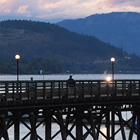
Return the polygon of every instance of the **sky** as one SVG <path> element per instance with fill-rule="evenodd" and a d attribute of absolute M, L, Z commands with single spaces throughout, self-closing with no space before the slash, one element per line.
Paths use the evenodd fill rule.
<path fill-rule="evenodd" d="M 60 21 L 66 19 L 72 19 L 83 18 L 94 14 L 98 14 L 114 12 L 139 12 L 140 14 L 140 0 L 0 0 L 0 17 L 1 17 L 5 16 L 10 18 L 11 17 L 25 18 L 32 19 L 48 20 L 50 22 L 56 22 L 60 20 Z"/>

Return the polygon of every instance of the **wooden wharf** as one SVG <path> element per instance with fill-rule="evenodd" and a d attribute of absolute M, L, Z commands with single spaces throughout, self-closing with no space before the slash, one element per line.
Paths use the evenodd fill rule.
<path fill-rule="evenodd" d="M 28 139 L 33 140 L 51 140 L 56 138 L 59 134 L 61 138 L 63 140 L 71 139 L 76 140 L 85 140 L 89 135 L 92 139 L 97 140 L 101 137 L 107 140 L 115 140 L 116 134 L 121 133 L 122 140 L 132 140 L 134 136 L 139 140 L 140 140 L 140 80 L 116 80 L 108 82 L 104 80 L 75 80 L 75 83 L 73 87 L 69 87 L 66 80 L 44 80 L 42 81 L 34 81 L 34 88 L 30 88 L 30 81 L 0 81 L 0 138 L 4 138 L 6 140 L 10 140 L 9 135 L 9 131 L 12 126 L 14 130 L 13 135 L 15 140 L 23 139 L 22 140 Z M 20 126 L 21 122 L 29 131 L 24 137 L 21 137 L 22 130 L 20 130 Z M 44 125 L 44 138 L 37 133 L 37 129 L 42 125 Z M 61 128 L 54 134 L 52 134 L 52 124 L 55 123 Z M 124 119 L 122 112 L 132 112 L 131 116 L 128 120 Z M 104 122 L 106 127 L 105 133 L 102 132 L 101 129 L 102 122 Z M 129 128 L 129 137 L 127 137 L 125 132 L 126 126 Z M 115 126 L 117 125 L 121 126 L 116 130 Z M 118 120 L 116 124 L 116 122 L 116 116 Z M 135 127 L 135 123 L 137 123 L 137 127 Z M 29 128 L 28 123 L 31 123 Z M 75 134 L 72 134 L 74 130 Z"/>

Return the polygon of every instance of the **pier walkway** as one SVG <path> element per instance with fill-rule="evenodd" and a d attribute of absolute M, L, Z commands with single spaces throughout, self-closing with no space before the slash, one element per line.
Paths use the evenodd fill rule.
<path fill-rule="evenodd" d="M 70 103 L 70 104 L 74 103 L 78 104 L 81 102 L 88 103 L 92 102 L 92 104 L 101 104 L 105 104 L 123 101 L 123 103 L 137 101 L 139 102 L 140 96 L 140 80 L 115 80 L 114 82 L 110 82 L 98 80 L 99 81 L 90 80 L 80 81 L 76 80 L 74 86 L 69 88 L 67 81 L 34 81 L 34 88 L 30 88 L 30 81 L 0 81 L 0 103 L 1 108 L 6 105 L 6 106 L 14 104 L 14 102 L 19 102 L 19 104 L 27 104 L 31 102 L 34 103 L 35 100 L 36 106 L 40 101 L 44 101 L 55 106 L 54 102 L 57 104 L 64 104 L 64 100 L 66 105 Z"/>
<path fill-rule="evenodd" d="M 104 80 L 75 80 L 74 86 L 69 86 L 66 80 L 57 80 L 49 81 L 44 80 L 42 81 L 34 81 L 33 85 L 35 86 L 31 87 L 30 81 L 0 81 L 0 138 L 4 138 L 6 140 L 10 140 L 8 132 L 10 127 L 14 126 L 14 139 L 16 140 L 23 139 L 21 140 L 27 139 L 36 140 L 51 140 L 56 138 L 60 134 L 62 140 L 71 139 L 77 140 L 81 140 L 85 139 L 89 136 L 95 140 L 99 140 L 99 137 L 103 137 L 108 140 L 114 140 L 117 133 L 121 132 L 122 138 L 124 140 L 132 140 L 133 134 L 137 136 L 137 140 L 140 140 L 140 115 L 139 111 L 140 107 L 140 80 L 116 80 L 108 82 Z M 22 123 L 29 129 L 29 133 L 22 138 L 21 139 L 20 132 L 20 124 Z M 37 132 L 37 129 L 41 124 L 45 125 L 45 135 L 43 139 Z M 132 112 L 132 116 L 129 120 L 125 120 L 122 115 L 122 111 L 126 111 Z M 54 134 L 52 134 L 52 128 L 51 130 L 52 123 L 56 123 L 61 128 Z M 105 121 L 106 131 L 105 135 L 101 130 L 101 124 Z M 130 129 L 129 136 L 127 139 L 125 132 L 125 128 L 126 126 Z M 116 116 L 118 119 L 117 125 L 119 124 L 120 128 L 117 130 L 115 130 L 116 121 L 115 120 Z M 30 122 L 30 128 L 27 124 L 26 121 Z M 137 119 L 137 130 L 135 125 Z M 89 127 L 87 126 L 87 122 L 91 126 Z M 75 134 L 73 134 L 73 129 L 75 129 Z M 83 132 L 83 128 L 85 132 Z"/>

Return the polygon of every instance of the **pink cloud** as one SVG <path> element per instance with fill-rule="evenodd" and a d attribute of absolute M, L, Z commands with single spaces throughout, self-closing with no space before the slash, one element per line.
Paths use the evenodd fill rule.
<path fill-rule="evenodd" d="M 5 9 L 9 9 L 9 7 L 12 3 L 12 0 L 0 0 L 0 11 L 4 11 Z"/>
<path fill-rule="evenodd" d="M 28 13 L 27 8 L 30 6 L 28 5 L 22 5 L 24 6 L 19 6 L 18 11 L 17 9 L 17 13 Z"/>
<path fill-rule="evenodd" d="M 85 0 L 59 0 L 23 0 L 25 1 L 19 0 L 0 0 L 0 15 L 7 13 L 13 15 L 17 16 L 15 15 L 19 14 L 18 16 L 22 15 L 29 16 L 45 18 L 75 18 L 84 17 L 97 13 L 104 13 L 124 11 L 126 12 L 129 11 L 140 12 L 140 4 L 139 0 Z"/>

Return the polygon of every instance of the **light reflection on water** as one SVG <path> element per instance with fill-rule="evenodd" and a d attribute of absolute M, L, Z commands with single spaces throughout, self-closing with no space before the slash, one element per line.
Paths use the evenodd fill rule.
<path fill-rule="evenodd" d="M 33 77 L 35 81 L 36 80 L 67 80 L 69 77 L 69 75 L 72 75 L 74 80 L 105 80 L 107 76 L 111 76 L 112 75 L 104 74 L 70 74 L 62 75 L 58 74 L 56 75 L 21 75 L 19 76 L 19 80 L 30 80 L 30 77 Z M 140 74 L 117 74 L 114 76 L 116 80 L 124 80 L 128 79 L 139 80 L 140 78 Z M 2 81 L 15 80 L 17 79 L 16 75 L 0 75 L 1 82 Z M 42 125 L 37 129 L 37 133 L 44 139 L 45 139 L 45 130 L 43 125 Z M 28 132 L 28 129 L 24 127 L 21 123 L 20 128 L 20 129 L 22 133 L 20 133 L 21 137 L 21 138 L 25 136 Z M 9 136 L 10 140 L 14 140 L 14 138 L 13 133 L 14 135 L 13 127 L 11 127 L 8 131 Z M 52 133 L 55 133 L 59 128 L 60 127 L 55 124 L 53 124 Z M 126 113 L 123 113 L 123 118 L 130 118 L 131 114 L 130 111 L 126 116 Z M 122 139 L 121 132 L 120 132 L 116 135 L 115 139 Z M 128 139 L 129 133 L 130 130 L 125 128 L 126 129 L 125 131 L 126 135 L 126 139 Z M 106 129 L 104 125 L 103 124 L 101 130 L 104 134 L 106 131 Z M 61 135 L 60 133 L 57 138 L 54 139 L 56 140 L 61 140 Z M 101 137 L 100 135 L 99 140 L 107 140 L 102 136 Z M 89 136 L 88 138 L 87 136 L 87 140 L 90 140 L 93 139 Z M 134 135 L 133 139 L 136 139 L 136 135 Z M 120 126 L 116 126 L 116 129 L 120 128 L 118 127 Z M 70 136 L 69 138 L 68 136 L 68 140 L 71 140 Z M 75 133 L 74 129 L 73 132 L 74 133 Z M 29 139 L 28 137 L 27 140 Z"/>

